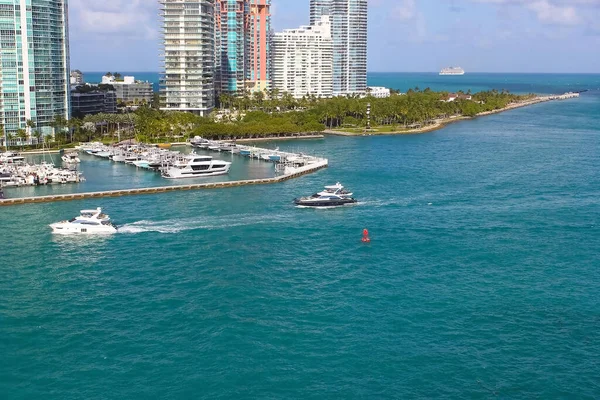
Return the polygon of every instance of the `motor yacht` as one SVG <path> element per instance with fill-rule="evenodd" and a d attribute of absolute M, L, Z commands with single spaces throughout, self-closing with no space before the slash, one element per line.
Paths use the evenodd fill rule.
<path fill-rule="evenodd" d="M 198 136 L 197 136 L 190 140 L 190 143 L 192 147 L 201 148 L 206 148 L 209 146 L 210 142 L 208 140 Z"/>
<path fill-rule="evenodd" d="M 103 158 L 109 159 L 113 156 L 113 152 L 112 151 L 108 151 L 104 150 L 106 151 L 99 151 L 95 153 L 92 154 L 94 155 Z"/>
<path fill-rule="evenodd" d="M 80 160 L 77 153 L 73 152 L 74 153 L 68 153 L 64 154 L 61 158 L 64 163 L 71 164 L 75 164 L 80 163 Z"/>
<path fill-rule="evenodd" d="M 325 190 L 321 192 L 317 193 L 320 195 L 324 195 L 323 196 L 332 194 L 334 195 L 338 195 L 342 197 L 352 197 L 353 195 L 354 194 L 345 190 L 343 184 L 342 186 L 339 182 L 334 185 L 329 186 L 325 186 Z"/>
<path fill-rule="evenodd" d="M 117 233 L 117 228 L 113 225 L 109 216 L 102 213 L 101 207 L 94 210 L 84 210 L 80 211 L 80 216 L 74 218 L 68 221 L 64 221 L 53 224 L 50 225 L 54 234 L 60 234 L 64 235 L 75 234 L 91 235 L 98 234 L 112 234 Z"/>
<path fill-rule="evenodd" d="M 168 179 L 195 178 L 228 174 L 232 162 L 228 162 L 220 160 L 213 160 L 213 157 L 209 156 L 203 156 L 195 154 L 190 154 L 176 162 L 170 167 L 165 169 L 162 174 L 163 177 Z"/>
<path fill-rule="evenodd" d="M 143 168 L 148 169 L 149 167 L 150 161 L 147 159 L 141 159 L 134 161 L 131 163 L 135 166 L 139 168 Z"/>
<path fill-rule="evenodd" d="M 297 206 L 306 207 L 316 207 L 320 208 L 333 207 L 339 207 L 358 203 L 357 200 L 352 197 L 352 193 L 346 191 L 341 184 L 337 183 L 336 185 L 326 186 L 324 191 L 317 193 L 312 196 L 295 199 L 294 202 Z"/>
<path fill-rule="evenodd" d="M 17 153 L 13 152 L 6 152 L 4 153 L 0 153 L 0 163 L 11 164 L 19 164 L 24 163 L 25 159 L 26 158 Z"/>

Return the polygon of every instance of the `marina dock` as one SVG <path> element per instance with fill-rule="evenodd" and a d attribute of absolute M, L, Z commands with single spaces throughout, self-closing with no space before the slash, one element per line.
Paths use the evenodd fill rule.
<path fill-rule="evenodd" d="M 130 196 L 148 194 L 155 194 L 179 191 L 184 191 L 208 189 L 215 189 L 254 185 L 276 184 L 282 182 L 315 172 L 328 166 L 328 159 L 318 159 L 317 161 L 302 167 L 296 168 L 283 175 L 271 178 L 208 183 L 190 184 L 145 188 L 128 189 L 109 191 L 67 194 L 6 199 L 0 201 L 0 206 L 7 206 L 23 204 L 45 203 L 115 197 Z"/>

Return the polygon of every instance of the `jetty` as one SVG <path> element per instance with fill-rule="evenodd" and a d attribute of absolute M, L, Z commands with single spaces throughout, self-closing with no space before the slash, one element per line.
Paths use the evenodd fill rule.
<path fill-rule="evenodd" d="M 25 204 L 44 203 L 59 202 L 90 199 L 107 198 L 151 194 L 157 194 L 171 192 L 196 190 L 229 188 L 242 186 L 274 184 L 282 182 L 315 172 L 321 169 L 328 167 L 328 160 L 315 158 L 313 163 L 294 168 L 286 168 L 285 173 L 277 177 L 260 179 L 230 181 L 209 183 L 187 184 L 168 186 L 128 189 L 96 192 L 78 193 L 55 195 L 4 199 L 0 200 L 0 207 L 7 206 Z"/>

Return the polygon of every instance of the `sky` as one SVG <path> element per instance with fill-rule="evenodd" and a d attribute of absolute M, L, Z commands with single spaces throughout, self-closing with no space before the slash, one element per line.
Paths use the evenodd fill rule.
<path fill-rule="evenodd" d="M 469 72 L 491 72 L 600 73 L 600 0 L 369 0 L 368 69 L 373 72 L 433 72 L 449 66 L 460 66 Z M 86 71 L 160 71 L 159 57 L 160 50 L 158 0 L 69 0 L 71 68 Z M 309 0 L 272 0 L 272 24 L 275 31 L 307 24 L 309 17 Z"/>

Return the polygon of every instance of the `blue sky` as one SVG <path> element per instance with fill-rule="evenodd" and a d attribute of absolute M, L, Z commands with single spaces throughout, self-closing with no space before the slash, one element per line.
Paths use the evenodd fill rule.
<path fill-rule="evenodd" d="M 369 0 L 369 71 L 436 71 L 446 66 L 459 65 L 471 72 L 583 72 L 600 73 L 600 0 Z M 86 71 L 158 71 L 159 33 L 158 0 L 70 0 L 71 66 Z M 276 31 L 308 23 L 308 0 L 273 0 L 273 27 Z"/>

